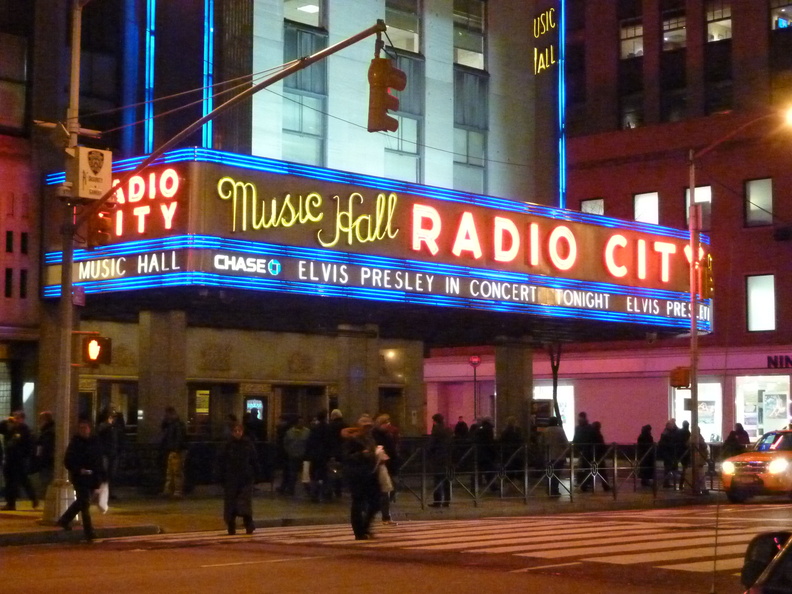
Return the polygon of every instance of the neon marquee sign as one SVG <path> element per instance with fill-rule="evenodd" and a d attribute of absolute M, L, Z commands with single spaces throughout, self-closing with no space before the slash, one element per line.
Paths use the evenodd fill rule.
<path fill-rule="evenodd" d="M 687 235 L 684 231 L 562 210 L 531 204 L 202 149 L 168 152 L 163 162 L 119 189 L 116 234 L 118 243 L 90 252 L 75 250 L 75 283 L 91 293 L 181 285 L 212 286 L 330 296 L 606 320 L 686 328 L 689 324 Z M 60 252 L 45 254 L 44 297 L 58 296 Z M 697 313 L 704 330 L 710 325 L 710 302 L 702 302 Z M 134 167 L 134 160 L 119 162 L 120 169 Z"/>

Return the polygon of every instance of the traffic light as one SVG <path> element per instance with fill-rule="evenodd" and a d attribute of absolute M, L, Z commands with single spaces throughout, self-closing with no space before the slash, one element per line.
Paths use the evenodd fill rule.
<path fill-rule="evenodd" d="M 82 342 L 82 362 L 89 365 L 108 364 L 111 362 L 112 348 L 112 343 L 110 338 L 97 336 L 84 336 Z"/>
<path fill-rule="evenodd" d="M 700 295 L 701 299 L 711 299 L 714 295 L 713 263 L 711 254 L 708 254 L 700 269 L 701 273 L 700 284 Z"/>
<path fill-rule="evenodd" d="M 368 127 L 369 132 L 385 131 L 394 132 L 398 129 L 398 121 L 389 115 L 388 111 L 396 111 L 399 107 L 399 99 L 390 93 L 390 88 L 401 92 L 406 86 L 407 79 L 404 72 L 394 67 L 394 61 L 387 58 L 373 58 L 368 73 L 370 89 Z"/>
<path fill-rule="evenodd" d="M 88 249 L 92 249 L 96 247 L 108 245 L 112 237 L 113 220 L 112 211 L 116 205 L 114 202 L 106 202 L 95 212 L 91 214 L 87 221 L 86 243 Z"/>
<path fill-rule="evenodd" d="M 670 371 L 670 385 L 675 388 L 690 388 L 690 367 L 676 367 Z"/>

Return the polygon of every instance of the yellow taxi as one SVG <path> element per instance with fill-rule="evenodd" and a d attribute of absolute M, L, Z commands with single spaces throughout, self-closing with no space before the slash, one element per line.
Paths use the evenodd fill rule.
<path fill-rule="evenodd" d="M 727 459 L 722 463 L 721 470 L 723 488 L 729 500 L 734 503 L 743 502 L 750 497 L 758 495 L 771 495 L 784 494 L 792 496 L 792 430 L 780 430 L 765 433 L 749 451 Z"/>

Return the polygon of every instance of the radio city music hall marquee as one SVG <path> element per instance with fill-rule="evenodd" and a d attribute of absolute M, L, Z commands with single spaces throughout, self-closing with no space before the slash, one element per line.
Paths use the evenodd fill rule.
<path fill-rule="evenodd" d="M 169 286 L 210 286 L 363 299 L 615 321 L 684 328 L 689 326 L 689 247 L 685 231 L 395 181 L 202 149 L 189 149 L 166 154 L 161 161 L 118 187 L 113 215 L 115 243 L 93 251 L 75 250 L 74 282 L 88 294 Z M 55 251 L 45 254 L 44 297 L 58 297 L 61 254 Z M 697 313 L 703 331 L 711 326 L 710 302 L 702 302 Z M 116 164 L 116 179 L 135 166 L 135 158 Z M 58 174 L 47 180 L 58 184 Z"/>

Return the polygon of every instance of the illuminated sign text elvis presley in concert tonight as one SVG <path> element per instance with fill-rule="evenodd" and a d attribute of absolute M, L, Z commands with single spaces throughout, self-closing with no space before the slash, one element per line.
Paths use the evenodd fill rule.
<path fill-rule="evenodd" d="M 113 291 L 167 284 L 201 284 L 466 307 L 662 324 L 689 319 L 688 287 L 689 251 L 684 233 L 634 224 L 511 201 L 454 193 L 411 185 L 398 192 L 387 179 L 363 178 L 372 185 L 323 181 L 310 177 L 200 163 L 185 170 L 179 166 L 159 167 L 134 178 L 116 193 L 114 236 L 120 243 L 75 257 L 75 281 L 89 292 Z M 697 314 L 705 325 L 709 324 L 710 308 L 706 301 Z M 50 283 L 55 290 L 57 278 L 53 269 Z"/>

